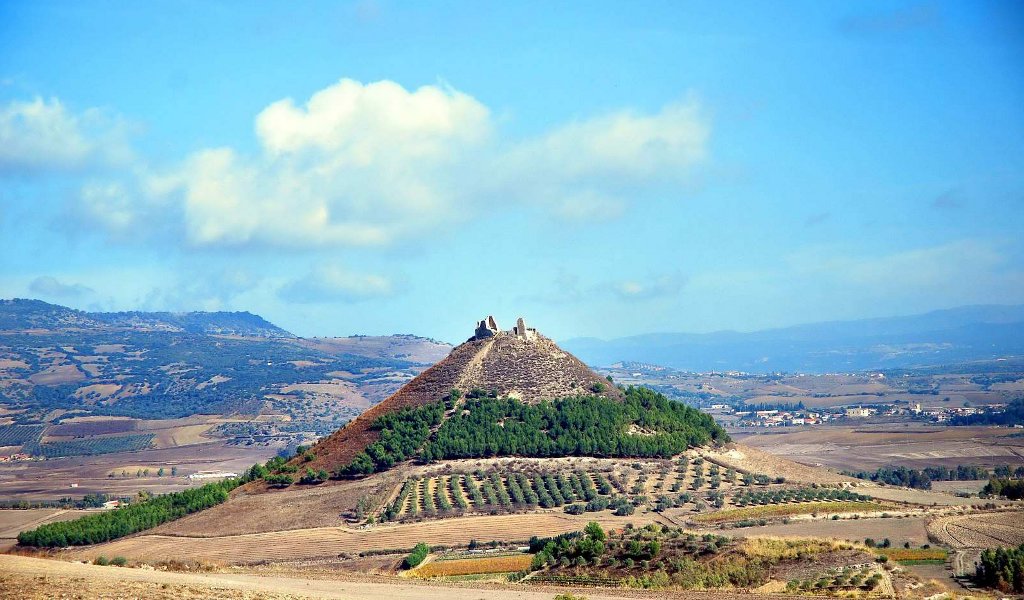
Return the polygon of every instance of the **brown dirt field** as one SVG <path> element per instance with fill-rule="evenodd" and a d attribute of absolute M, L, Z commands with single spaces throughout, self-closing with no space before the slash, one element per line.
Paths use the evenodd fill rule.
<path fill-rule="evenodd" d="M 47 523 L 71 520 L 90 514 L 96 514 L 92 511 L 52 509 L 42 509 L 10 510 L 0 510 L 0 552 L 4 552 L 15 546 L 18 533 L 35 528 Z"/>
<path fill-rule="evenodd" d="M 385 577 L 326 577 L 305 572 L 284 571 L 280 574 L 259 576 L 246 572 L 182 573 L 135 568 L 108 567 L 19 556 L 0 556 L 0 596 L 30 599 L 74 598 L 84 600 L 116 598 L 143 598 L 160 600 L 212 598 L 226 600 L 276 600 L 300 598 L 329 598 L 337 600 L 353 600 L 369 598 L 386 598 L 390 600 L 479 600 L 483 598 L 499 600 L 549 600 L 556 594 L 571 591 L 593 600 L 613 600 L 627 598 L 660 598 L 668 600 L 739 600 L 750 597 L 747 593 L 733 591 L 721 592 L 695 592 L 560 588 L 551 586 L 475 583 L 436 583 Z M 774 594 L 758 596 L 765 599 L 794 597 Z"/>
<path fill-rule="evenodd" d="M 86 379 L 86 375 L 73 364 L 53 366 L 32 375 L 28 378 L 31 382 L 37 385 L 54 385 L 59 384 L 72 383 Z"/>
<path fill-rule="evenodd" d="M 153 441 L 156 448 L 168 448 L 205 443 L 209 442 L 211 438 L 205 436 L 213 426 L 212 424 L 201 424 L 163 429 L 151 430 L 156 435 Z"/>
<path fill-rule="evenodd" d="M 981 480 L 973 481 L 970 480 L 966 481 L 932 481 L 932 491 L 954 494 L 959 491 L 978 494 L 987 483 L 987 480 Z"/>
<path fill-rule="evenodd" d="M 867 482 L 858 484 L 856 491 L 882 500 L 888 500 L 896 502 L 905 502 L 924 505 L 949 506 L 969 506 L 980 501 L 976 498 L 959 498 L 954 495 L 930 491 L 887 486 Z"/>
<path fill-rule="evenodd" d="M 309 560 L 334 558 L 344 553 L 356 553 L 369 550 L 407 549 L 422 541 L 430 545 L 466 545 L 472 539 L 483 541 L 524 541 L 533 535 L 546 536 L 580 530 L 591 520 L 596 520 L 607 528 L 620 528 L 631 522 L 639 526 L 660 519 L 655 513 L 636 514 L 630 517 L 616 517 L 608 513 L 596 517 L 592 514 L 575 516 L 556 512 L 540 512 L 531 514 L 462 517 L 457 519 L 433 520 L 418 523 L 362 528 L 333 527 L 214 537 L 186 537 L 171 535 L 145 534 L 68 552 L 68 556 L 79 559 L 91 559 L 102 554 L 108 556 L 121 555 L 141 561 L 194 560 L 216 564 L 250 564 L 263 562 Z"/>
<path fill-rule="evenodd" d="M 330 483 L 314 487 L 295 485 L 287 489 L 264 492 L 247 488 L 236 491 L 230 501 L 159 527 L 153 531 L 162 534 L 206 537 L 270 532 L 294 529 L 307 529 L 321 527 L 336 527 L 344 524 L 342 513 L 354 510 L 359 499 L 366 495 L 380 493 L 378 486 L 393 486 L 390 479 L 373 478 L 354 482 Z"/>
<path fill-rule="evenodd" d="M 120 391 L 122 386 L 118 384 L 104 384 L 94 384 L 83 386 L 75 390 L 74 395 L 78 398 L 82 398 L 91 393 L 98 394 L 99 399 L 105 399 L 116 394 Z"/>
<path fill-rule="evenodd" d="M 1003 511 L 948 516 L 935 519 L 928 524 L 928 532 L 935 538 L 955 549 L 982 548 L 1000 546 L 1017 546 L 1024 543 L 1024 510 L 1007 510 Z"/>
<path fill-rule="evenodd" d="M 779 524 L 755 527 L 729 529 L 726 533 L 731 536 L 744 537 L 769 536 L 776 537 L 807 537 L 830 538 L 860 542 L 869 537 L 879 540 L 889 537 L 896 546 L 908 541 L 915 545 L 921 545 L 929 542 L 925 525 L 928 517 L 915 517 L 913 518 L 888 518 L 830 520 L 811 520 L 793 521 L 787 524 Z"/>
<path fill-rule="evenodd" d="M 786 428 L 782 430 L 749 434 L 738 432 L 733 436 L 741 443 L 798 462 L 814 466 L 824 466 L 839 470 L 873 470 L 881 466 L 896 465 L 921 468 L 926 466 L 966 464 L 992 467 L 1001 464 L 1024 465 L 1024 438 L 1007 437 L 1016 432 L 1008 428 L 978 427 L 950 427 L 910 424 L 880 424 L 855 427 L 826 425 L 804 428 Z"/>

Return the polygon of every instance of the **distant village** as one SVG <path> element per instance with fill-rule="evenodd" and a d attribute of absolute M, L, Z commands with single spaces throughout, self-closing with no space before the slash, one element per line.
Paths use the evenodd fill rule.
<path fill-rule="evenodd" d="M 732 425 L 742 427 L 769 427 L 806 426 L 848 420 L 860 420 L 878 416 L 885 417 L 909 417 L 915 420 L 939 423 L 949 422 L 954 416 L 964 416 L 983 413 L 983 409 L 975 407 L 922 407 L 919 402 L 911 405 L 881 404 L 807 409 L 801 406 L 742 410 L 727 404 L 711 404 L 708 409 L 711 414 L 734 417 Z"/>

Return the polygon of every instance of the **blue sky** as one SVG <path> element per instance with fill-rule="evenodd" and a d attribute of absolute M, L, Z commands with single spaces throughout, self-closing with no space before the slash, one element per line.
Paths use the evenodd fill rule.
<path fill-rule="evenodd" d="M 381 2 L 347 3 L 177 3 L 0 2 L 0 297 L 31 297 L 90 310 L 249 310 L 301 335 L 414 333 L 457 342 L 470 334 L 473 320 L 493 312 L 504 327 L 521 313 L 551 337 L 617 336 L 659 331 L 751 330 L 813 321 L 909 314 L 965 304 L 1024 302 L 1024 11 L 1019 2 L 553 3 Z"/>

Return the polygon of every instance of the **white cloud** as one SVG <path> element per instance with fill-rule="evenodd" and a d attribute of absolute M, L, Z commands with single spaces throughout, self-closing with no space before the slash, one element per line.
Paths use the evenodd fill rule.
<path fill-rule="evenodd" d="M 92 289 L 84 285 L 75 283 L 64 283 L 51 276 L 41 276 L 34 279 L 30 282 L 28 287 L 31 292 L 50 298 L 78 298 L 95 293 Z"/>
<path fill-rule="evenodd" d="M 355 302 L 392 296 L 397 292 L 398 287 L 390 278 L 376 274 L 353 272 L 342 266 L 330 264 L 318 266 L 305 276 L 287 283 L 279 291 L 279 296 L 284 300 L 297 303 L 346 302 Z"/>
<path fill-rule="evenodd" d="M 627 110 L 567 124 L 543 136 L 516 144 L 500 157 L 500 166 L 493 171 L 501 176 L 502 187 L 523 199 L 547 206 L 555 215 L 571 220 L 611 219 L 621 215 L 636 194 L 652 186 L 683 183 L 688 179 L 690 170 L 706 158 L 710 126 L 695 100 L 667 105 L 658 114 L 646 115 Z"/>
<path fill-rule="evenodd" d="M 383 81 L 364 85 L 349 79 L 344 80 L 314 94 L 303 107 L 296 107 L 292 98 L 274 102 L 256 117 L 256 130 L 264 148 L 273 155 L 315 150 L 331 153 L 337 161 L 360 165 L 407 159 L 444 160 L 452 155 L 452 143 L 474 144 L 486 136 L 490 127 L 488 109 L 471 97 L 453 89 L 425 86 L 411 93 L 392 81 Z"/>
<path fill-rule="evenodd" d="M 249 156 L 229 147 L 202 149 L 183 160 L 179 167 L 158 176 L 142 174 L 140 183 L 121 186 L 142 191 L 122 203 L 95 192 L 113 188 L 84 189 L 82 204 L 110 204 L 109 229 L 117 230 L 127 223 L 150 222 L 163 228 L 179 222 L 184 243 L 194 247 L 254 245 L 281 248 L 383 246 L 434 234 L 495 207 L 536 206 L 558 218 L 575 221 L 616 218 L 647 188 L 684 181 L 690 168 L 704 158 L 709 129 L 695 102 L 675 103 L 650 116 L 627 110 L 569 124 L 537 137 L 518 141 L 499 141 L 489 109 L 471 96 L 446 86 L 426 86 L 410 91 L 389 80 L 366 84 L 344 79 L 312 95 L 302 106 L 289 98 L 272 103 L 254 118 L 259 152 Z M 164 210 L 164 218 L 153 218 L 152 210 Z"/>
<path fill-rule="evenodd" d="M 42 171 L 78 170 L 89 166 L 122 163 L 132 155 L 127 141 L 125 124 L 97 109 L 90 109 L 80 114 L 71 113 L 56 97 L 46 100 L 38 97 L 30 101 L 13 101 L 0 108 L 0 172 L 28 173 Z"/>

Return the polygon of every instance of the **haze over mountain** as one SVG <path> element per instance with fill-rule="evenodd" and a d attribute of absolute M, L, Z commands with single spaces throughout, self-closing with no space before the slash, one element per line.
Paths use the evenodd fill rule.
<path fill-rule="evenodd" d="M 24 330 L 29 329 L 52 330 L 91 330 L 130 329 L 136 331 L 158 331 L 203 334 L 234 335 L 273 338 L 293 338 L 297 336 L 249 312 L 145 312 L 139 311 L 117 312 L 88 312 L 48 303 L 40 300 L 16 299 L 0 300 L 0 330 Z"/>
<path fill-rule="evenodd" d="M 809 324 L 747 333 L 728 331 L 701 334 L 679 333 L 655 333 L 605 340 L 594 338 L 577 338 L 564 341 L 562 345 L 590 365 L 601 366 L 623 361 L 652 363 L 690 371 L 737 370 L 752 372 L 797 371 L 814 373 L 936 365 L 967 361 L 986 360 L 1024 353 L 1024 306 L 981 305 L 939 310 L 919 315 Z"/>

